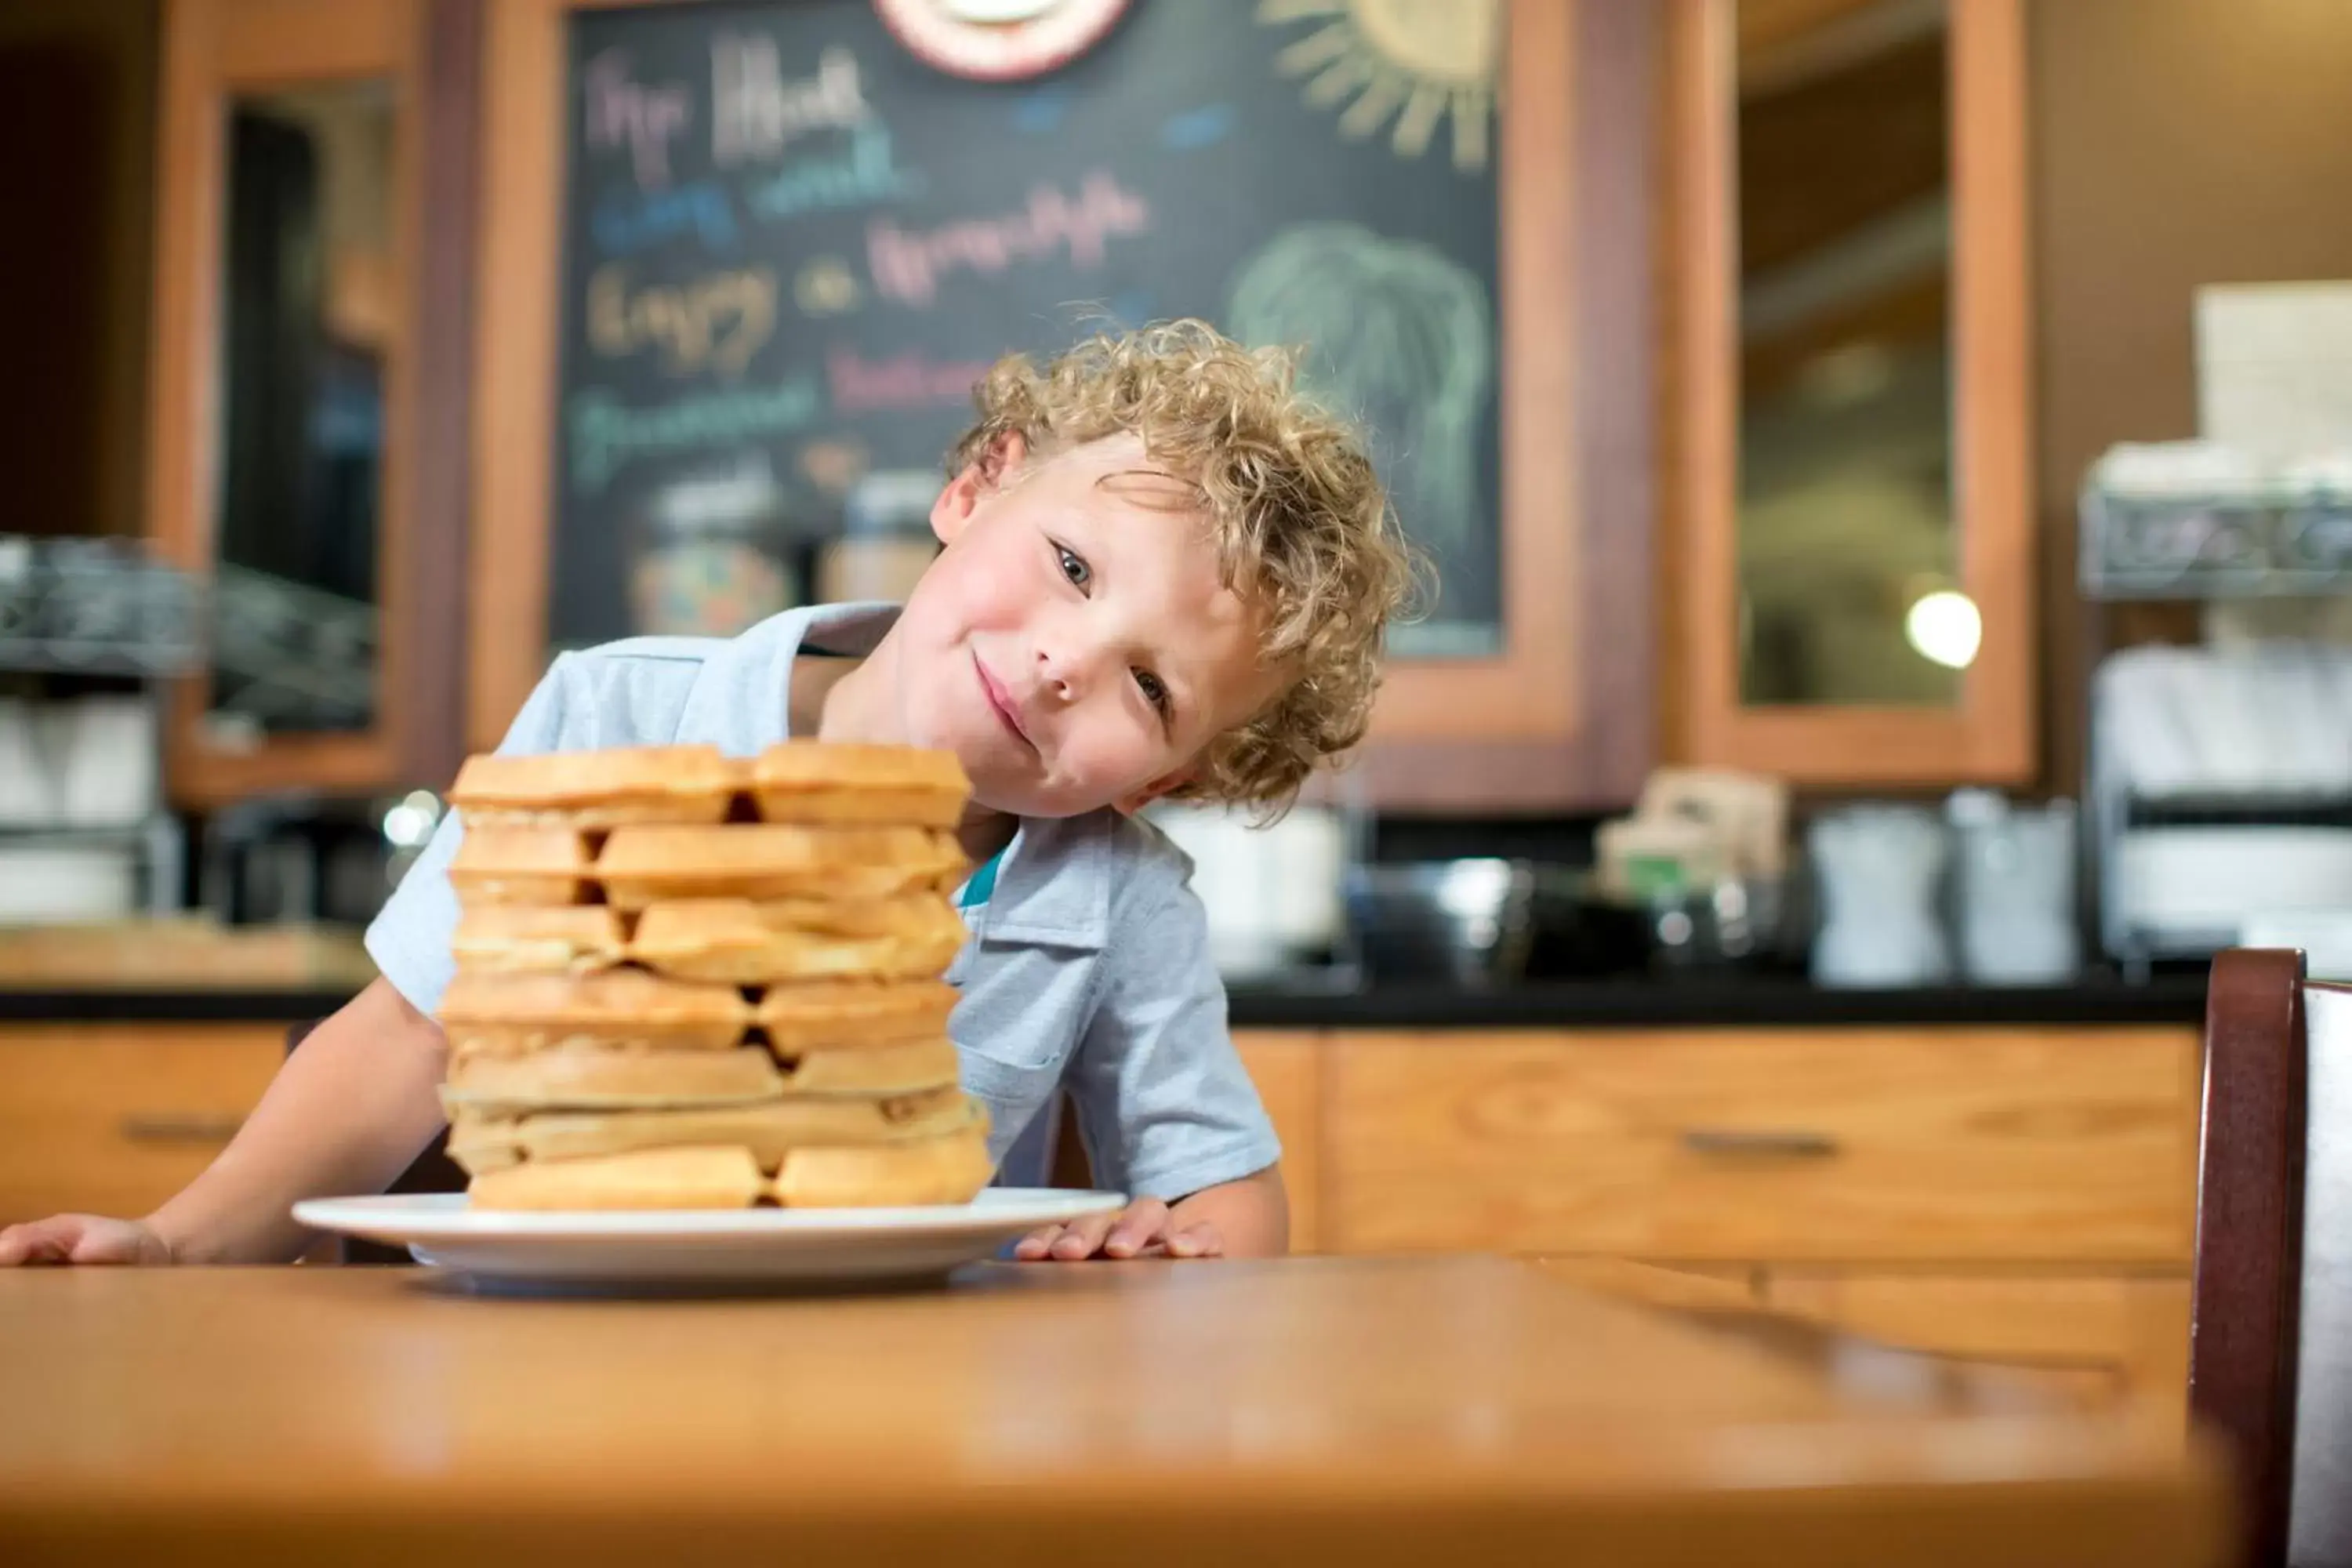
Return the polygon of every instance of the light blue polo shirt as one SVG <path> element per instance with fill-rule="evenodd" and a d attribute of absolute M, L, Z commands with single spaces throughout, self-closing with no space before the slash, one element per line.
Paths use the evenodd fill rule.
<path fill-rule="evenodd" d="M 1189 887 L 1190 860 L 1150 826 L 1106 810 L 1069 819 L 1025 819 L 1003 852 L 973 873 L 958 898 L 973 933 L 946 975 L 962 993 L 950 1024 L 966 1088 L 990 1110 L 992 1158 L 999 1161 L 1062 1086 L 1069 1090 L 1098 1184 L 1169 1200 L 1262 1171 L 1279 1159 L 1279 1143 L 1228 1034 L 1224 991 L 1209 956 L 1204 911 Z M 825 605 L 782 613 L 733 639 L 636 638 L 559 657 L 518 715 L 499 751 L 527 753 L 649 744 L 710 742 L 729 755 L 751 755 L 785 737 L 793 660 L 804 649 L 860 658 L 875 647 L 897 615 L 892 605 Z M 454 971 L 450 942 L 458 911 L 446 872 L 462 831 L 452 814 L 367 931 L 366 946 L 383 975 L 418 1010 L 433 1013 Z"/>

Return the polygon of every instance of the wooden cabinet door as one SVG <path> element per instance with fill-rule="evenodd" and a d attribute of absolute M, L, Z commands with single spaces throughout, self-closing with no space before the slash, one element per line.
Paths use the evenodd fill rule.
<path fill-rule="evenodd" d="M 163 5 L 145 529 L 159 557 L 207 583 L 209 665 L 173 685 L 166 733 L 167 775 L 175 805 L 210 810 L 257 794 L 302 788 L 352 794 L 444 784 L 460 757 L 473 180 L 480 5 L 458 0 L 169 0 Z"/>
<path fill-rule="evenodd" d="M 150 1212 L 199 1173 L 228 1142 L 274 1076 L 285 1055 L 285 1028 L 274 1024 L 185 1025 L 124 1024 L 0 1027 L 0 1225 L 69 1210 L 135 1217 Z"/>
<path fill-rule="evenodd" d="M 1676 1260 L 2037 1260 L 2184 1266 L 2192 1235 L 2196 1035 L 2183 1027 L 2053 1030 L 2002 1029 L 1333 1035 L 1328 1045 L 1322 1238 L 1332 1251 L 1473 1248 Z"/>
<path fill-rule="evenodd" d="M 1673 276 L 1674 463 L 1664 550 L 1673 616 L 1659 687 L 1675 759 L 1842 786 L 2024 782 L 2036 767 L 2034 583 L 2024 47 L 2022 0 L 1918 7 L 1863 39 L 1841 6 L 1671 0 L 1668 63 L 1672 218 L 1661 230 L 1663 268 Z"/>
<path fill-rule="evenodd" d="M 1322 1043 L 1319 1036 L 1307 1032 L 1261 1031 L 1236 1034 L 1235 1043 L 1283 1144 L 1283 1170 L 1290 1210 L 1290 1249 L 1295 1255 L 1318 1251 L 1321 1247 Z"/>

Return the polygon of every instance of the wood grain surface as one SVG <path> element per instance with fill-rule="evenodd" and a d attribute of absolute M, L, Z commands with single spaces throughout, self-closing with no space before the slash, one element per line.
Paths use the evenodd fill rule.
<path fill-rule="evenodd" d="M 0 1556 L 16 1565 L 330 1560 L 343 1563 L 1091 1563 L 1507 1562 L 1909 1563 L 2211 1563 L 2220 1539 L 2215 1478 L 2201 1456 L 2135 1410 L 2082 1411 L 2012 1382 L 1785 1323 L 1651 1309 L 1588 1293 L 1504 1259 L 1311 1259 L 1248 1263 L 978 1267 L 945 1290 L 866 1299 L 637 1302 L 469 1297 L 412 1269 L 28 1270 L 0 1274 Z"/>
<path fill-rule="evenodd" d="M 1669 1259 L 2099 1261 L 2186 1266 L 2192 1225 L 2196 1037 L 2184 1028 L 1998 1029 L 1480 1034 L 1351 1033 L 1333 1037 L 1327 1065 L 1324 1245 L 1336 1252 L 1465 1247 Z"/>

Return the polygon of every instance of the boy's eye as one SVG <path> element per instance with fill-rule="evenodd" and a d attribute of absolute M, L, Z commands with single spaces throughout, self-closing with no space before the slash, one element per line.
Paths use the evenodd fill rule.
<path fill-rule="evenodd" d="M 1169 715 L 1171 705 L 1171 697 L 1163 682 L 1153 672 L 1139 668 L 1133 672 L 1137 684 L 1155 710 L 1164 719 Z"/>
<path fill-rule="evenodd" d="M 1055 545 L 1061 570 L 1067 580 L 1083 590 L 1091 582 L 1091 572 L 1087 563 L 1064 546 Z"/>

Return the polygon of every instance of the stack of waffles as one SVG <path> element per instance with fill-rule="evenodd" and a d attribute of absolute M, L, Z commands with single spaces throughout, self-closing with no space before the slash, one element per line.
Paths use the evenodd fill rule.
<path fill-rule="evenodd" d="M 493 1209 L 806 1207 L 965 1203 L 989 1180 L 983 1111 L 961 1092 L 947 1022 L 957 994 L 940 977 L 966 936 L 949 894 L 969 868 L 953 834 L 969 784 L 950 753 L 791 742 L 745 762 L 698 746 L 470 758 L 451 792 L 466 831 L 448 874 L 463 910 L 453 943 L 457 971 L 438 1013 L 451 1048 L 445 1096 L 452 1155 L 469 1173 L 472 1204 Z"/>

